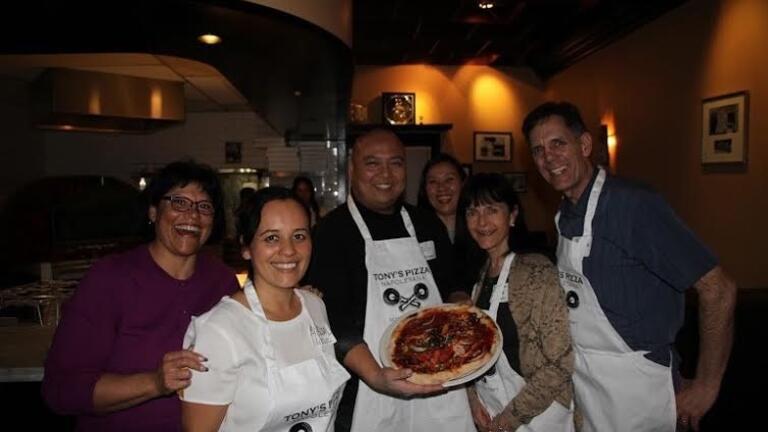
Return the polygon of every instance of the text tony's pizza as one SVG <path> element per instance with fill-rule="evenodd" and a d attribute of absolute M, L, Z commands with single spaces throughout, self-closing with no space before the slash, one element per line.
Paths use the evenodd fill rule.
<path fill-rule="evenodd" d="M 476 307 L 461 305 L 444 305 L 442 306 L 423 309 L 403 319 L 394 327 L 389 343 L 387 353 L 393 368 L 410 368 L 415 373 L 407 380 L 420 384 L 440 384 L 469 374 L 481 367 L 491 360 L 500 343 L 500 336 L 495 323 L 489 316 Z"/>

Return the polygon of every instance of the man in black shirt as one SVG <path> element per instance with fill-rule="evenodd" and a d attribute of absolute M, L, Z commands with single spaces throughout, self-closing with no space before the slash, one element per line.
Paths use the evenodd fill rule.
<path fill-rule="evenodd" d="M 351 195 L 348 201 L 324 217 L 315 228 L 313 258 L 308 275 L 308 282 L 323 292 L 332 329 L 337 338 L 337 354 L 344 364 L 364 381 L 355 397 L 353 388 L 347 393 L 340 409 L 337 430 L 346 430 L 345 417 L 352 398 L 356 400 L 352 431 L 413 431 L 433 429 L 448 431 L 474 431 L 465 392 L 461 389 L 436 396 L 407 400 L 400 397 L 443 390 L 438 386 L 419 386 L 406 381 L 411 371 L 382 368 L 379 361 L 380 338 L 387 326 L 401 315 L 417 308 L 469 297 L 454 289 L 455 271 L 453 252 L 443 224 L 435 216 L 404 203 L 402 197 L 405 186 L 405 152 L 402 144 L 394 133 L 384 130 L 374 130 L 356 140 L 349 168 Z"/>

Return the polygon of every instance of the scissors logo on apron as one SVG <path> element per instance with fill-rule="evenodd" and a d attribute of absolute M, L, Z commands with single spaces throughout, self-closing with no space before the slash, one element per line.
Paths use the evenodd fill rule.
<path fill-rule="evenodd" d="M 571 290 L 566 295 L 566 302 L 568 307 L 572 308 L 576 308 L 578 307 L 580 302 L 578 294 L 575 291 Z"/>
<path fill-rule="evenodd" d="M 560 270 L 559 273 L 559 277 L 561 280 L 561 285 L 566 286 L 570 284 L 575 285 L 582 287 L 584 283 L 582 276 L 574 273 L 564 271 Z M 579 296 L 575 290 L 568 290 L 566 294 L 566 303 L 568 307 L 574 309 L 578 307 L 580 303 Z"/>
<path fill-rule="evenodd" d="M 408 297 L 401 296 L 397 290 L 393 288 L 386 289 L 383 293 L 383 299 L 386 304 L 393 306 L 399 304 L 399 310 L 403 311 L 410 306 L 417 308 L 421 307 L 421 302 L 418 300 L 424 300 L 428 298 L 429 294 L 429 290 L 425 283 L 417 283 L 413 289 L 413 294 Z"/>

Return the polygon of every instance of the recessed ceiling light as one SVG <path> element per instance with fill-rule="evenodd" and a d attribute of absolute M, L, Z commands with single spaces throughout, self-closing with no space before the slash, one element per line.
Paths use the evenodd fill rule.
<path fill-rule="evenodd" d="M 209 45 L 213 45 L 217 44 L 221 42 L 221 38 L 217 35 L 211 33 L 207 33 L 199 36 L 198 39 L 200 42 Z"/>
<path fill-rule="evenodd" d="M 478 3 L 478 7 L 482 9 L 490 9 L 494 7 L 494 2 L 491 0 L 479 0 Z"/>

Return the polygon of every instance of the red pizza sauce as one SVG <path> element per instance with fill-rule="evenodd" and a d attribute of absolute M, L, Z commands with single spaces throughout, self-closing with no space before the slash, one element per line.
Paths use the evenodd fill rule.
<path fill-rule="evenodd" d="M 417 373 L 432 373 L 455 369 L 489 352 L 492 348 L 496 337 L 495 326 L 491 323 L 484 323 L 475 313 L 468 311 L 452 311 L 432 310 L 407 320 L 395 342 L 392 360 L 398 367 L 411 369 Z"/>

